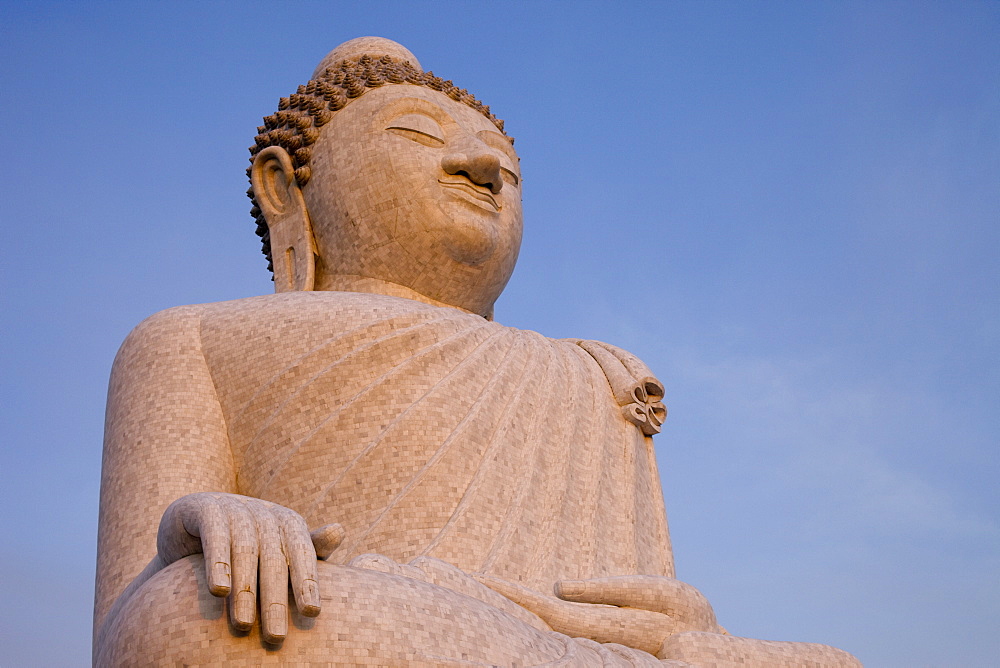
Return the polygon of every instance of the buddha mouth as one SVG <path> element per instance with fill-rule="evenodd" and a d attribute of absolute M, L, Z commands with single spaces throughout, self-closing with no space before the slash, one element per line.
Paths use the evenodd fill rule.
<path fill-rule="evenodd" d="M 438 179 L 438 182 L 445 187 L 456 190 L 465 195 L 475 204 L 483 203 L 489 205 L 493 211 L 499 212 L 501 207 L 499 203 L 491 191 L 487 188 L 473 183 L 467 179 L 462 177 L 458 177 L 451 179 Z"/>

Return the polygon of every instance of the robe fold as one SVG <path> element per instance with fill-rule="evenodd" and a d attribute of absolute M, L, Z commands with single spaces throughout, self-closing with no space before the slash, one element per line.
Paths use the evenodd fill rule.
<path fill-rule="evenodd" d="M 548 339 L 537 333 L 515 329 L 454 309 L 378 295 L 329 292 L 286 293 L 198 307 L 202 350 L 218 393 L 237 470 L 239 493 L 276 502 L 300 512 L 312 528 L 332 521 L 344 524 L 347 539 L 330 560 L 343 563 L 362 553 L 380 553 L 402 562 L 423 555 L 440 558 L 467 572 L 486 573 L 548 592 L 555 580 L 638 574 L 674 576 L 663 500 L 650 437 L 639 426 L 648 389 L 657 385 L 634 356 L 596 342 Z"/>

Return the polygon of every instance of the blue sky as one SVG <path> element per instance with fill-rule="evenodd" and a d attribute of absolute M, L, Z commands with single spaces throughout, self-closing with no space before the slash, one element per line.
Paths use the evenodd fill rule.
<path fill-rule="evenodd" d="M 733 634 L 836 644 L 872 666 L 990 666 L 1000 654 L 1000 419 L 1000 3 L 728 2 L 640 3 L 0 3 L 0 111 L 5 125 L 2 217 L 11 252 L 3 266 L 2 463 L 0 467 L 0 630 L 6 666 L 88 664 L 104 398 L 111 361 L 122 339 L 143 317 L 169 306 L 241 298 L 272 290 L 244 198 L 247 150 L 260 119 L 309 75 L 321 56 L 344 40 L 369 33 L 393 38 L 410 48 L 427 68 L 473 91 L 506 121 L 522 160 L 526 230 L 521 262 L 496 311 L 499 321 L 554 336 L 604 339 L 640 354 L 666 384 L 670 418 L 656 441 L 680 577 L 703 590 Z"/>

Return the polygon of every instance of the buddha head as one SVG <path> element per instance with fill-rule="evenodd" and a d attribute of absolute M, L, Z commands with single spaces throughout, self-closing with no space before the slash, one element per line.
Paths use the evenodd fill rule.
<path fill-rule="evenodd" d="M 423 70 L 411 53 L 395 42 L 367 36 L 340 45 L 322 60 L 310 82 L 279 102 L 279 110 L 259 127 L 250 166 L 252 208 L 274 276 L 275 290 L 341 290 L 381 292 L 456 307 L 490 318 L 493 305 L 511 275 L 520 247 L 522 220 L 518 159 L 500 121 L 468 92 Z"/>

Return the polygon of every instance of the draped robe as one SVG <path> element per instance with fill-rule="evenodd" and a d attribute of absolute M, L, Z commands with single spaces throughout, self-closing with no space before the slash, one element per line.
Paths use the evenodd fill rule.
<path fill-rule="evenodd" d="M 537 333 L 510 328 L 458 310 L 380 295 L 305 291 L 186 308 L 199 310 L 201 347 L 221 404 L 242 494 L 269 500 L 300 512 L 310 527 L 337 521 L 346 527 L 346 541 L 330 560 L 344 563 L 362 553 L 380 553 L 402 562 L 421 555 L 436 557 L 469 572 L 482 572 L 550 592 L 553 581 L 639 573 L 673 577 L 673 565 L 662 495 L 650 437 L 625 415 L 637 409 L 630 394 L 645 367 L 628 353 L 594 342 L 548 339 Z"/>
<path fill-rule="evenodd" d="M 467 574 L 484 574 L 549 594 L 555 581 L 622 575 L 675 576 L 664 507 L 651 440 L 663 419 L 662 388 L 643 363 L 625 351 L 595 341 L 553 340 L 452 309 L 389 296 L 331 292 L 298 292 L 165 310 L 136 328 L 116 360 L 109 400 L 104 487 L 136 497 L 132 504 L 102 507 L 98 600 L 136 565 L 129 549 L 147 550 L 144 540 L 103 542 L 149 529 L 139 518 L 189 491 L 232 491 L 281 504 L 302 514 L 310 528 L 337 521 L 346 528 L 345 540 L 319 572 L 325 604 L 316 621 L 292 613 L 293 629 L 280 650 L 265 647 L 253 636 L 234 634 L 223 619 L 223 600 L 209 595 L 200 554 L 174 562 L 122 594 L 94 641 L 96 665 L 255 664 L 475 665 L 614 666 L 691 665 L 860 666 L 851 655 L 824 645 L 762 641 L 703 632 L 671 634 L 663 646 L 664 664 L 644 651 L 552 633 L 543 620 L 470 580 Z M 194 489 L 198 457 L 224 471 L 225 489 Z"/>

